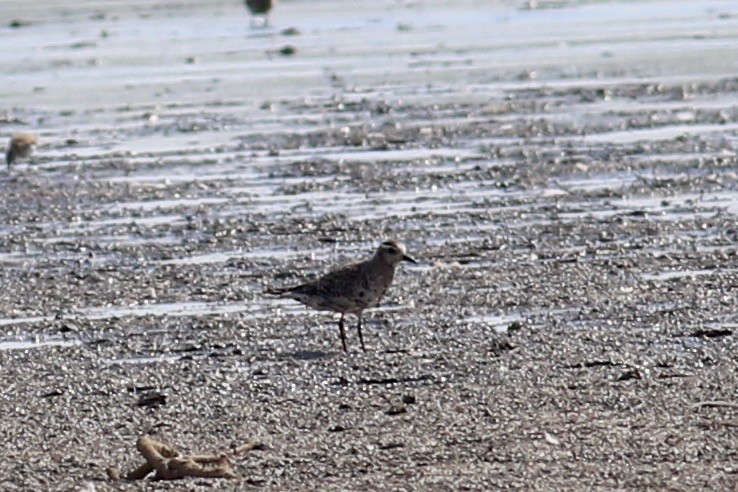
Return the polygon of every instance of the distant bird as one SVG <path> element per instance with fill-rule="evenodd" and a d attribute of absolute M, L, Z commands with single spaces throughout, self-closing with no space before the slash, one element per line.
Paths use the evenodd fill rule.
<path fill-rule="evenodd" d="M 244 0 L 247 7 L 250 11 L 253 16 L 259 15 L 264 16 L 264 21 L 263 25 L 268 27 L 269 23 L 268 15 L 274 4 L 276 0 Z M 252 18 L 252 26 L 254 25 Z"/>
<path fill-rule="evenodd" d="M 297 300 L 309 307 L 319 310 L 332 311 L 340 313 L 339 328 L 344 352 L 348 352 L 344 327 L 344 315 L 355 314 L 358 318 L 357 328 L 362 350 L 366 351 L 361 330 L 362 314 L 364 310 L 377 306 L 393 280 L 397 265 L 403 261 L 417 263 L 414 259 L 407 255 L 405 246 L 397 241 L 390 240 L 382 243 L 370 259 L 360 262 L 351 264 L 330 272 L 316 280 L 292 287 L 279 289 L 268 289 L 267 293 Z"/>
<path fill-rule="evenodd" d="M 27 159 L 32 153 L 34 148 L 38 142 L 38 137 L 34 135 L 19 133 L 20 134 L 15 134 L 11 137 L 6 154 L 6 159 L 7 167 L 10 168 L 13 163 L 18 159 Z"/>

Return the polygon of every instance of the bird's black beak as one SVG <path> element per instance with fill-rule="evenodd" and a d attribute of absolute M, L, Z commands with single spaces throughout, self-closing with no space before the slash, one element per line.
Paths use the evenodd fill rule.
<path fill-rule="evenodd" d="M 402 261 L 405 261 L 410 262 L 414 264 L 417 264 L 417 261 L 411 257 L 407 255 L 405 255 L 402 257 Z"/>

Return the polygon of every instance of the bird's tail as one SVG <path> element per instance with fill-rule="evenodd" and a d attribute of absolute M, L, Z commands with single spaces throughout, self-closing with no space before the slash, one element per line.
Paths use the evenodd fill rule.
<path fill-rule="evenodd" d="M 272 295 L 279 296 L 283 295 L 289 291 L 291 289 L 285 288 L 273 288 L 267 287 L 264 292 L 267 294 Z"/>

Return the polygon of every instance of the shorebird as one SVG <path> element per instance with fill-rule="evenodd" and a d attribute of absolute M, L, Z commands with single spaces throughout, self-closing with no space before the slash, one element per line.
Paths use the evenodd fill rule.
<path fill-rule="evenodd" d="M 17 159 L 24 159 L 29 157 L 38 142 L 38 137 L 34 135 L 19 133 L 20 134 L 15 134 L 11 137 L 6 154 L 6 161 L 8 169 Z"/>
<path fill-rule="evenodd" d="M 264 26 L 268 26 L 269 24 L 268 14 L 276 0 L 244 0 L 247 7 L 250 11 L 253 16 L 262 15 L 264 16 Z M 252 28 L 253 26 L 253 18 L 252 20 Z"/>
<path fill-rule="evenodd" d="M 370 259 L 360 262 L 351 264 L 330 272 L 316 280 L 292 287 L 277 289 L 268 289 L 266 293 L 296 300 L 316 310 L 339 312 L 341 316 L 338 323 L 344 352 L 348 352 L 344 327 L 344 318 L 346 314 L 355 314 L 358 318 L 357 328 L 362 350 L 366 351 L 361 330 L 362 314 L 367 308 L 376 307 L 392 282 L 397 265 L 403 261 L 417 263 L 414 259 L 406 254 L 406 246 L 396 241 L 390 240 L 382 243 Z"/>

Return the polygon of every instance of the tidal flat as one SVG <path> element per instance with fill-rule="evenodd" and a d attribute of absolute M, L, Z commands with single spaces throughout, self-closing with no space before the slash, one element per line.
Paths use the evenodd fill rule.
<path fill-rule="evenodd" d="M 231 458 L 236 479 L 191 478 L 147 485 L 158 490 L 734 490 L 738 485 L 738 6 L 732 1 L 399 1 L 283 0 L 276 5 L 266 28 L 253 28 L 243 2 L 218 0 L 4 1 L 0 59 L 0 136 L 29 132 L 41 139 L 34 156 L 0 173 L 0 490 L 140 490 L 142 483 L 108 479 L 112 467 L 125 475 L 142 463 L 135 441 L 145 433 L 188 454 L 219 454 L 253 441 L 255 450 Z M 343 354 L 335 316 L 264 295 L 265 288 L 299 283 L 347 262 L 365 258 L 386 238 L 402 240 L 419 265 L 402 265 L 381 306 L 365 314 L 363 353 L 350 317 L 347 327 L 350 353 Z"/>

